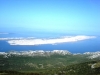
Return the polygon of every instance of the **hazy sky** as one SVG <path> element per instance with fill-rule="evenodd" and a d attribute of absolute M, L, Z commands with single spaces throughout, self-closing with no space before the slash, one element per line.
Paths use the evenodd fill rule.
<path fill-rule="evenodd" d="M 8 30 L 8 31 L 10 30 L 14 32 L 15 31 L 21 30 L 24 31 L 32 31 L 36 30 L 42 32 L 40 31 L 49 32 L 64 32 L 64 33 L 68 32 L 84 33 L 84 34 L 86 33 L 91 34 L 91 33 L 95 34 L 99 34 L 100 32 L 100 0 L 0 0 L 0 31 L 3 32 Z"/>

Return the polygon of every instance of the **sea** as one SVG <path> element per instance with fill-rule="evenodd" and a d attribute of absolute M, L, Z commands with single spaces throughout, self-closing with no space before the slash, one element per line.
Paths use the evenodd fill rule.
<path fill-rule="evenodd" d="M 84 40 L 80 41 L 74 42 L 61 43 L 54 45 L 50 44 L 38 45 L 10 45 L 9 42 L 8 44 L 6 40 L 0 40 L 0 52 L 8 52 L 13 50 L 14 51 L 21 51 L 36 50 L 42 50 L 46 51 L 59 50 L 67 50 L 72 53 L 80 53 L 89 52 L 93 52 L 100 51 L 100 36 L 96 36 L 96 38 Z M 57 34 L 53 33 L 55 34 L 45 33 L 8 33 L 6 34 L 0 34 L 0 38 L 13 38 L 18 37 L 16 38 L 20 37 L 24 37 L 24 38 L 28 37 L 41 38 L 57 38 L 63 36 L 74 36 L 79 34 Z"/>

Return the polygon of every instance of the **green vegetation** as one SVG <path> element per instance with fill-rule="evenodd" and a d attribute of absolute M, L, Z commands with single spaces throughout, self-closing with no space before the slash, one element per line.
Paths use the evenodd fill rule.
<path fill-rule="evenodd" d="M 64 55 L 54 54 L 56 55 L 49 56 L 45 57 L 47 56 L 33 56 L 35 57 L 27 56 L 16 56 L 12 55 L 7 58 L 4 58 L 1 54 L 0 59 L 0 75 L 100 75 L 100 63 L 99 59 L 91 59 L 85 58 L 88 56 L 84 55 Z"/>

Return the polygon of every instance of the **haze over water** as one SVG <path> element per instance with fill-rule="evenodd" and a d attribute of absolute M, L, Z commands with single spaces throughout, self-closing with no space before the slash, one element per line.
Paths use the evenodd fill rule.
<path fill-rule="evenodd" d="M 100 49 L 100 25 L 100 1 L 98 0 L 8 0 L 0 0 L 0 11 L 1 9 L 0 16 L 0 51 L 4 52 L 2 51 L 18 50 L 16 51 L 25 50 L 67 50 L 73 53 L 82 53 L 86 52 L 99 51 Z M 27 44 L 29 43 L 30 45 Z M 6 41 L 5 39 L 6 37 Z"/>

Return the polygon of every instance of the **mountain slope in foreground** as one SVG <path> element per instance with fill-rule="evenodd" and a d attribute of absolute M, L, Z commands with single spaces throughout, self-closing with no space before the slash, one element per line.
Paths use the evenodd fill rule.
<path fill-rule="evenodd" d="M 0 53 L 0 72 L 1 72 L 0 74 L 15 75 L 91 75 L 89 74 L 94 75 L 100 75 L 100 56 L 99 58 L 100 52 L 88 52 L 81 54 L 73 54 L 68 51 L 59 50 L 55 50 L 53 51 L 45 51 L 47 52 L 43 51 L 20 51 L 22 52 L 11 51 L 7 53 L 3 52 Z"/>

